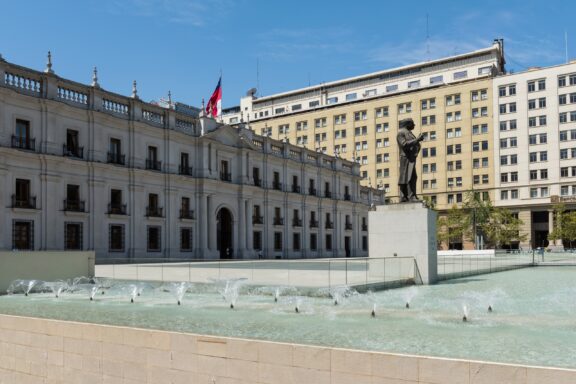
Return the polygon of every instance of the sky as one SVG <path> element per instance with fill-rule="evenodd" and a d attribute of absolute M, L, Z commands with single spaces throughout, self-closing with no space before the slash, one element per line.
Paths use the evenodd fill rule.
<path fill-rule="evenodd" d="M 257 96 L 264 96 L 293 89 L 466 52 L 490 46 L 494 38 L 504 38 L 507 70 L 518 72 L 533 66 L 546 66 L 564 63 L 566 59 L 566 40 L 569 58 L 576 58 L 576 24 L 573 19 L 576 9 L 576 2 L 556 0 L 541 1 L 485 0 L 479 2 L 457 1 L 413 1 L 227 0 L 21 0 L 1 2 L 0 53 L 7 61 L 39 70 L 45 69 L 47 50 L 52 52 L 54 72 L 59 76 L 90 85 L 94 65 L 98 68 L 100 86 L 107 90 L 130 96 L 133 80 L 137 80 L 139 96 L 145 101 L 157 100 L 171 92 L 173 100 L 199 107 L 203 98 L 208 100 L 222 73 L 223 107 L 236 106 L 249 89 L 257 87 Z"/>

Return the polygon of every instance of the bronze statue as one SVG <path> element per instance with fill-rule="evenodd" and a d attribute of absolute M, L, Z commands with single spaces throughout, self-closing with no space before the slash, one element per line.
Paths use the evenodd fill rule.
<path fill-rule="evenodd" d="M 400 120 L 397 138 L 397 142 L 399 146 L 400 158 L 399 178 L 398 182 L 400 193 L 400 202 L 412 202 L 419 201 L 416 194 L 417 177 L 416 168 L 416 159 L 421 147 L 419 143 L 425 139 L 423 133 L 417 137 L 411 132 L 415 126 L 414 121 L 410 118 Z"/>

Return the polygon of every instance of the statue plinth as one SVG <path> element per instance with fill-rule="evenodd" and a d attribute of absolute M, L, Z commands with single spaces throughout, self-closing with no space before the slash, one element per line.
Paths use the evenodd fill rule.
<path fill-rule="evenodd" d="M 434 284 L 437 280 L 437 251 L 436 228 L 436 212 L 426 207 L 422 201 L 377 206 L 375 211 L 370 211 L 368 216 L 369 224 L 369 257 L 379 258 L 384 257 L 414 257 L 416 261 L 422 282 L 426 284 Z"/>

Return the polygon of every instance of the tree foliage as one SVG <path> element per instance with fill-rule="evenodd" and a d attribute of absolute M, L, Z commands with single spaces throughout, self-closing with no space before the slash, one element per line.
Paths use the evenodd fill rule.
<path fill-rule="evenodd" d="M 439 217 L 437 223 L 437 239 L 440 243 L 444 243 L 448 244 L 448 248 L 452 250 L 452 244 L 457 243 L 462 243 L 463 239 L 468 227 L 468 218 L 465 212 L 454 204 L 451 209 L 448 211 L 446 216 Z"/>
<path fill-rule="evenodd" d="M 495 248 L 502 248 L 506 246 L 510 246 L 513 241 L 523 241 L 527 238 L 526 234 L 520 234 L 520 230 L 523 223 L 516 215 L 506 208 L 493 208 L 489 220 L 482 225 L 482 232 L 486 235 L 489 245 Z"/>
<path fill-rule="evenodd" d="M 550 240 L 567 240 L 571 249 L 573 241 L 576 241 L 576 211 L 567 211 L 564 204 L 561 203 L 554 206 L 553 211 L 553 230 L 549 233 L 548 238 Z"/>

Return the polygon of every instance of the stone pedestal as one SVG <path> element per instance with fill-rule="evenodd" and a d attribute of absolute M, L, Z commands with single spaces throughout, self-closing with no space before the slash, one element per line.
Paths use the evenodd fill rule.
<path fill-rule="evenodd" d="M 375 211 L 370 211 L 368 216 L 369 222 L 369 257 L 380 258 L 380 257 L 409 256 L 415 258 L 423 284 L 432 284 L 436 282 L 437 278 L 436 212 L 424 206 L 419 202 L 414 203 L 406 203 L 377 206 Z"/>

